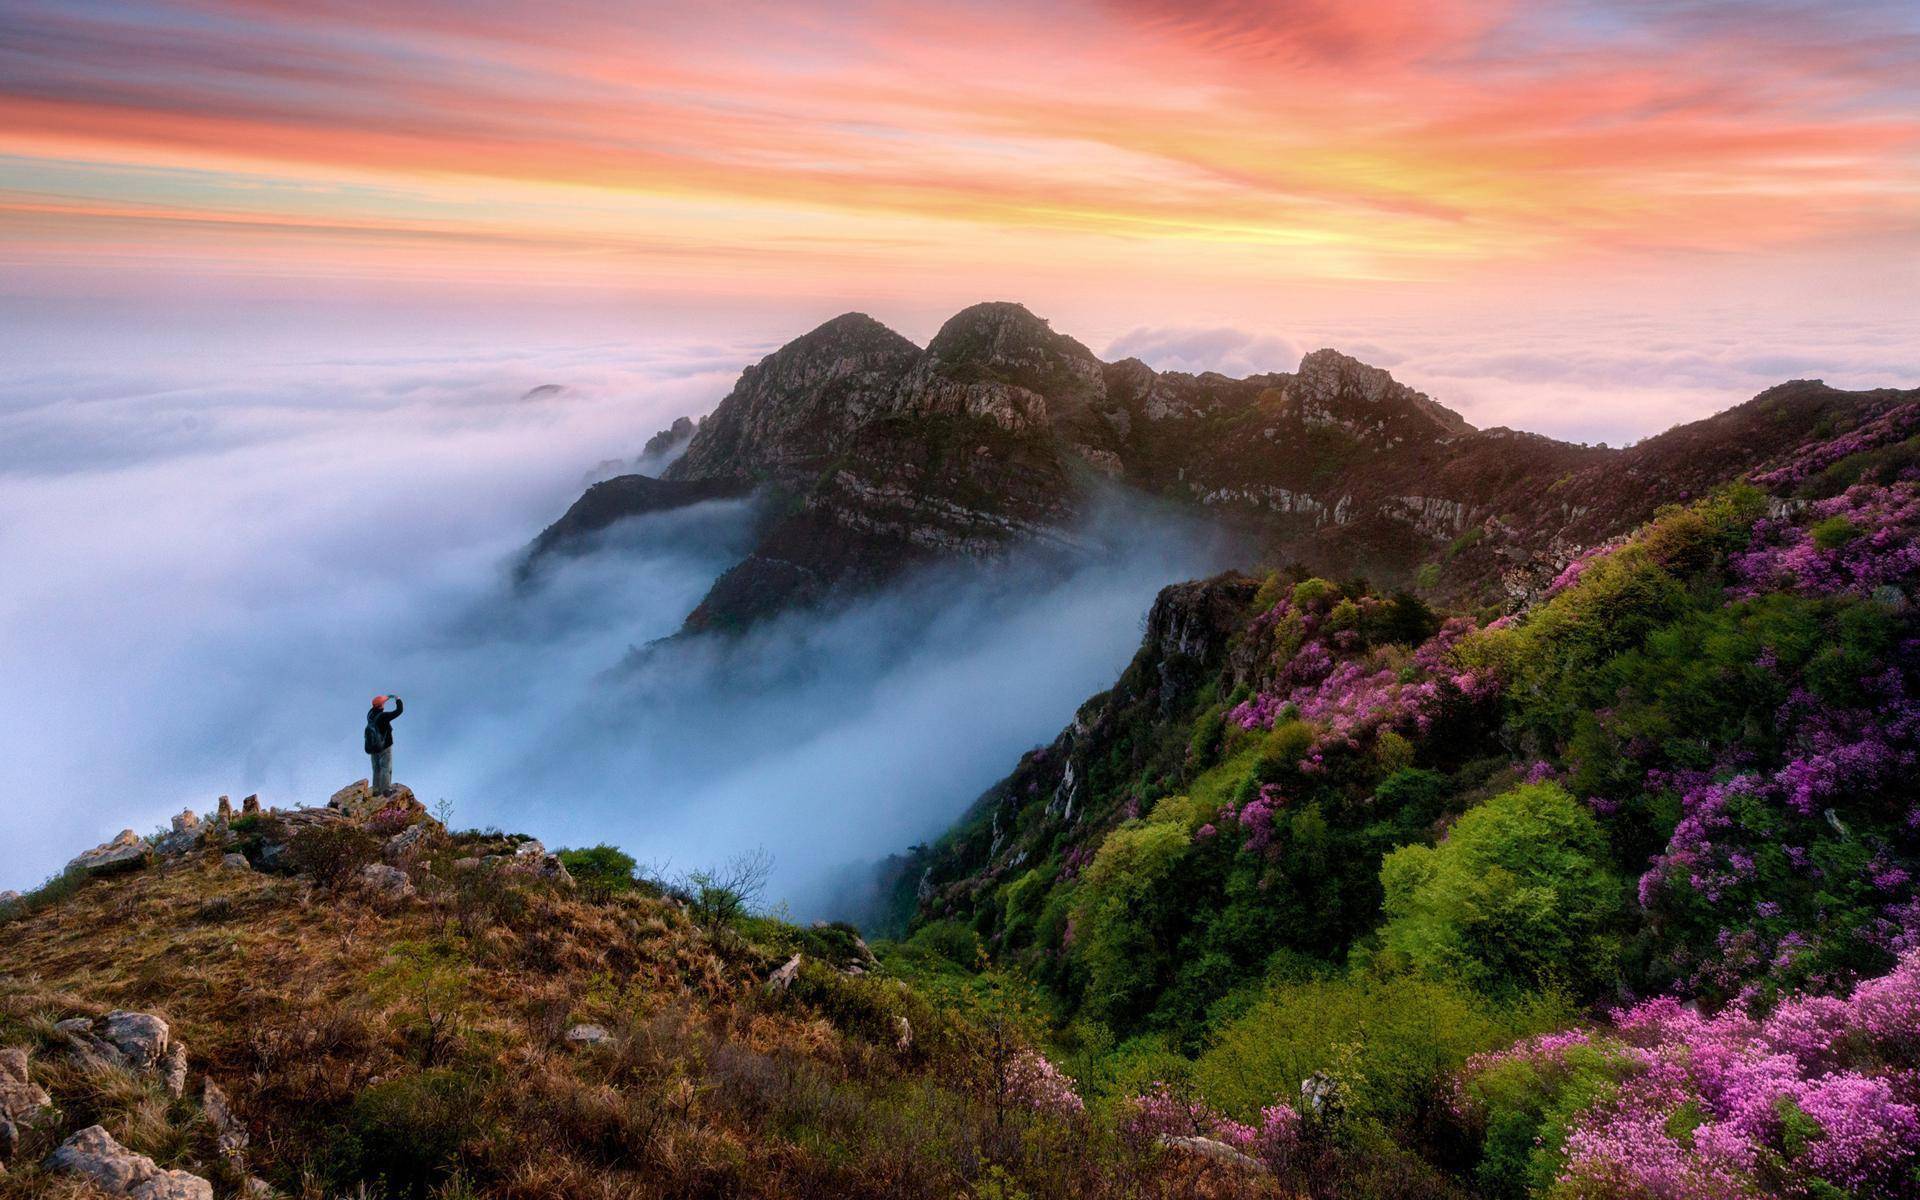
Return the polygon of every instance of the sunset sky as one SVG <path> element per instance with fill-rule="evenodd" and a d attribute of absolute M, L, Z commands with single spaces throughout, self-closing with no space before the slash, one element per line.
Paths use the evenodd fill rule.
<path fill-rule="evenodd" d="M 1920 13 L 1905 1 L 1584 3 L 1086 2 L 644 4 L 209 0 L 179 4 L 13 0 L 0 13 L 0 283 L 6 297 L 147 305 L 167 296 L 518 296 L 547 305 L 641 295 L 712 315 L 752 309 L 755 333 L 862 306 L 923 337 L 938 314 L 983 297 L 1021 298 L 1097 348 L 1139 326 L 1232 327 L 1259 336 L 1444 334 L 1460 323 L 1532 322 L 1550 308 L 1616 335 L 1625 316 L 1659 310 L 1703 324 L 1676 337 L 1803 345 L 1802 319 L 1879 318 L 1884 356 L 1835 362 L 1841 382 L 1879 382 L 1920 359 L 1906 316 L 1920 303 Z"/>

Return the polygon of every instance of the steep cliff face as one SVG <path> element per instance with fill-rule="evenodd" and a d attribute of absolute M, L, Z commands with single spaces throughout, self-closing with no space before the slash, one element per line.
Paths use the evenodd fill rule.
<path fill-rule="evenodd" d="M 923 351 L 862 313 L 838 317 L 750 367 L 664 475 L 690 501 L 728 489 L 766 488 L 769 518 L 759 545 L 721 579 L 689 621 L 693 628 L 738 628 L 777 610 L 875 583 L 928 558 L 986 558 L 1034 540 L 1071 544 L 1073 525 L 1103 481 L 1212 513 L 1248 532 L 1269 562 L 1294 562 L 1332 578 L 1365 575 L 1384 587 L 1413 587 L 1435 600 L 1509 603 L 1530 597 L 1579 550 L 1633 530 L 1660 506 L 1701 495 L 1816 437 L 1876 419 L 1915 393 L 1846 393 L 1805 380 L 1780 386 L 1739 407 L 1622 450 L 1575 445 L 1508 429 L 1476 430 L 1457 413 L 1378 369 L 1327 348 L 1307 354 L 1297 371 L 1240 378 L 1155 371 L 1137 359 L 1108 364 L 1016 303 L 973 305 L 948 321 Z M 576 535 L 674 502 L 654 481 L 603 484 L 535 544 L 533 557 L 562 550 Z"/>

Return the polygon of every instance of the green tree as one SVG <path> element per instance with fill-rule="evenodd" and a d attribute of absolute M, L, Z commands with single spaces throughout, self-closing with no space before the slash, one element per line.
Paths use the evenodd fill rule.
<path fill-rule="evenodd" d="M 1555 784 L 1520 785 L 1463 815 L 1438 847 L 1405 846 L 1386 857 L 1380 870 L 1388 921 L 1381 930 L 1384 960 L 1430 974 L 1456 977 L 1480 989 L 1501 994 L 1562 983 L 1584 993 L 1611 978 L 1618 953 L 1609 936 L 1622 904 L 1622 882 L 1605 864 L 1605 837 L 1592 815 Z"/>

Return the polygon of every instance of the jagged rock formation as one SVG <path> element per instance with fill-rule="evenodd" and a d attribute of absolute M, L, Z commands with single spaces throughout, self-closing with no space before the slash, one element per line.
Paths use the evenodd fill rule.
<path fill-rule="evenodd" d="M 1575 552 L 1639 525 L 1660 505 L 1702 494 L 1834 427 L 1872 421 L 1917 393 L 1844 393 L 1807 380 L 1784 384 L 1739 407 L 1623 449 L 1581 446 L 1507 429 L 1476 430 L 1454 411 L 1375 368 L 1327 348 L 1306 355 L 1297 371 L 1245 378 L 1155 371 L 1134 358 L 1110 364 L 1015 303 L 976 304 L 949 320 L 923 351 L 865 314 L 845 314 L 790 343 L 747 370 L 660 480 L 632 475 L 598 484 L 534 543 L 528 562 L 584 544 L 582 538 L 625 517 L 760 487 L 772 494 L 755 549 L 720 579 L 688 621 L 690 628 L 738 628 L 776 610 L 883 580 L 908 565 L 934 558 L 985 557 L 1034 540 L 1074 545 L 1070 531 L 1097 488 L 1112 483 L 1209 511 L 1254 534 L 1272 561 L 1297 561 L 1325 575 L 1366 574 L 1385 586 L 1415 585 L 1444 600 L 1526 599 Z"/>
<path fill-rule="evenodd" d="M 668 428 L 656 432 L 644 445 L 641 456 L 642 460 L 659 460 L 673 454 L 687 444 L 695 434 L 696 425 L 689 417 L 682 416 L 675 419 Z"/>

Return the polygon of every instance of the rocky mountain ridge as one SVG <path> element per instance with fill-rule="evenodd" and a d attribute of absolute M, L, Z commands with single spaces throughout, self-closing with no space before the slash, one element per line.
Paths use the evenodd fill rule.
<path fill-rule="evenodd" d="M 1785 383 L 1736 408 L 1621 449 L 1578 445 L 1504 428 L 1477 430 L 1451 409 L 1380 370 L 1328 348 L 1308 353 L 1297 371 L 1244 377 L 1156 371 L 1134 358 L 1108 364 L 1016 303 L 976 304 L 951 318 L 923 350 L 865 314 L 839 316 L 750 367 L 657 482 L 627 477 L 598 485 L 533 544 L 530 566 L 623 517 L 758 488 L 769 494 L 768 517 L 751 554 L 721 577 L 688 622 L 691 629 L 739 628 L 769 613 L 882 581 L 914 563 L 943 558 L 987 558 L 1036 541 L 1075 546 L 1074 526 L 1107 487 L 1209 512 L 1250 536 L 1266 561 L 1296 561 L 1327 576 L 1363 575 L 1448 601 L 1524 601 L 1581 549 L 1632 530 L 1661 505 L 1700 495 L 1831 430 L 1871 421 L 1920 393 L 1836 391 L 1815 380 Z"/>

